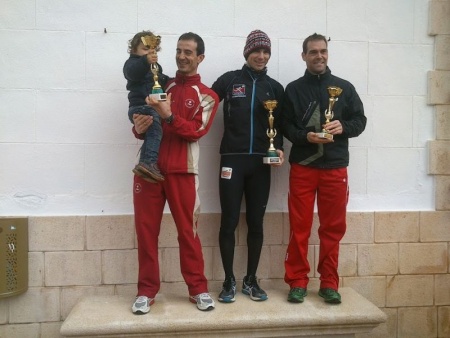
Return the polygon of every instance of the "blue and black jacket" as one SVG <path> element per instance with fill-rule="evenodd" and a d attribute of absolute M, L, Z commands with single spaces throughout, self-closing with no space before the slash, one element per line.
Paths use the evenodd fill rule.
<path fill-rule="evenodd" d="M 257 73 L 245 64 L 240 70 L 231 71 L 227 72 L 218 78 L 212 86 L 212 88 L 218 95 L 220 100 L 224 100 L 223 108 L 224 132 L 220 148 L 220 154 L 249 154 L 266 155 L 268 149 L 270 144 L 267 132 L 269 125 L 268 117 L 270 112 L 264 108 L 263 102 L 267 100 L 278 100 L 277 106 L 273 112 L 274 120 L 274 129 L 278 132 L 274 139 L 274 147 L 283 151 L 283 139 L 281 127 L 281 112 L 283 104 L 284 90 L 281 84 L 267 75 L 267 69 Z"/>

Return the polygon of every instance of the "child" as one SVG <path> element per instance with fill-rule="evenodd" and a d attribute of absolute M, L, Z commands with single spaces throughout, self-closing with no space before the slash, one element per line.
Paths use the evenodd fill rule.
<path fill-rule="evenodd" d="M 149 31 L 142 31 L 129 40 L 128 51 L 130 55 L 123 68 L 124 75 L 127 80 L 127 85 L 129 105 L 128 115 L 131 122 L 133 123 L 133 114 L 141 114 L 153 116 L 153 122 L 147 131 L 145 137 L 141 150 L 139 163 L 133 168 L 133 173 L 151 182 L 159 181 L 163 181 L 164 177 L 159 170 L 157 163 L 162 132 L 160 117 L 154 109 L 146 104 L 145 99 L 151 93 L 155 82 L 151 70 L 151 64 L 157 64 L 159 69 L 158 78 L 158 82 L 164 87 L 169 78 L 162 73 L 162 68 L 158 63 L 157 53 L 160 49 L 159 44 L 154 50 L 144 44 L 141 38 L 148 36 L 152 37 L 156 35 Z"/>

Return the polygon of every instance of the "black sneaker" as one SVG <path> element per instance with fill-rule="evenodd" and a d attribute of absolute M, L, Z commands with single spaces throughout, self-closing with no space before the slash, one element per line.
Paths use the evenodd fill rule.
<path fill-rule="evenodd" d="M 224 282 L 223 285 L 222 291 L 220 292 L 218 300 L 221 302 L 226 303 L 230 303 L 235 301 L 236 287 L 236 282 L 234 277 L 227 277 Z"/>
<path fill-rule="evenodd" d="M 305 288 L 295 287 L 290 289 L 287 300 L 290 302 L 297 303 L 302 303 L 307 295 L 307 289 Z"/>
<path fill-rule="evenodd" d="M 336 290 L 329 288 L 321 288 L 319 291 L 318 295 L 324 299 L 326 303 L 335 304 L 340 304 L 341 302 L 341 296 Z"/>
<path fill-rule="evenodd" d="M 242 292 L 243 293 L 250 296 L 251 299 L 255 301 L 263 301 L 268 299 L 266 292 L 259 287 L 256 276 L 245 276 L 243 281 Z"/>

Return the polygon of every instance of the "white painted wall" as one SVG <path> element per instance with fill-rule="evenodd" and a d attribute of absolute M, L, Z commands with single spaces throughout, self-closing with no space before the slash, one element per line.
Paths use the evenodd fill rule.
<path fill-rule="evenodd" d="M 273 47 L 268 73 L 285 85 L 302 75 L 305 68 L 300 56 L 303 38 L 315 32 L 331 37 L 329 65 L 333 73 L 352 82 L 363 99 L 368 119 L 366 131 L 359 137 L 351 140 L 350 191 L 349 211 L 391 210 L 434 210 L 434 189 L 432 176 L 427 175 L 427 140 L 434 139 L 434 109 L 426 104 L 427 88 L 426 73 L 433 68 L 433 38 L 427 35 L 428 0 L 285 0 L 281 1 L 253 0 L 242 1 L 172 0 L 0 0 L 0 216 L 41 215 L 79 215 L 132 213 L 132 168 L 137 158 L 139 143 L 133 137 L 127 115 L 127 101 L 122 66 L 127 57 L 127 41 L 138 31 L 149 29 L 162 36 L 162 48 L 159 59 L 167 74 L 173 75 L 176 69 L 174 60 L 176 41 L 179 35 L 188 31 L 196 32 L 205 39 L 207 59 L 199 66 L 203 80 L 208 86 L 225 71 L 240 68 L 244 62 L 242 52 L 247 34 L 254 29 L 262 29 L 271 36 Z M 218 150 L 223 124 L 220 110 L 209 134 L 202 139 L 200 190 L 203 212 L 219 212 L 218 189 Z M 286 211 L 289 164 L 274 170 L 269 211 Z"/>

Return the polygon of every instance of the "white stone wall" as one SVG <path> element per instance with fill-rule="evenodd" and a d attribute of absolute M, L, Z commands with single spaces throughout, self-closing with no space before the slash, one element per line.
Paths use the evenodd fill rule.
<path fill-rule="evenodd" d="M 433 178 L 427 172 L 428 159 L 426 141 L 435 138 L 434 107 L 427 105 L 427 72 L 433 69 L 434 38 L 428 35 L 428 0 L 347 0 L 343 1 L 309 0 L 190 1 L 110 0 L 1 0 L 0 8 L 0 216 L 59 215 L 111 215 L 132 213 L 131 170 L 137 158 L 139 144 L 130 133 L 131 125 L 127 118 L 127 102 L 122 67 L 127 57 L 127 42 L 138 30 L 151 29 L 162 36 L 161 63 L 169 76 L 175 73 L 174 52 L 178 35 L 188 31 L 199 33 L 206 42 L 206 58 L 199 69 L 205 83 L 209 85 L 225 71 L 242 67 L 244 60 L 242 52 L 247 34 L 258 27 L 268 33 L 274 43 L 268 73 L 285 85 L 302 75 L 305 68 L 300 56 L 303 38 L 315 32 L 331 37 L 329 65 L 334 74 L 349 80 L 355 85 L 365 105 L 368 122 L 367 130 L 358 138 L 351 140 L 350 193 L 349 209 L 354 211 L 399 210 L 435 210 Z M 218 149 L 222 128 L 222 114 L 220 110 L 210 133 L 201 140 L 200 191 L 203 212 L 219 212 L 218 191 Z M 268 211 L 286 212 L 289 164 L 273 171 L 273 184 Z"/>

